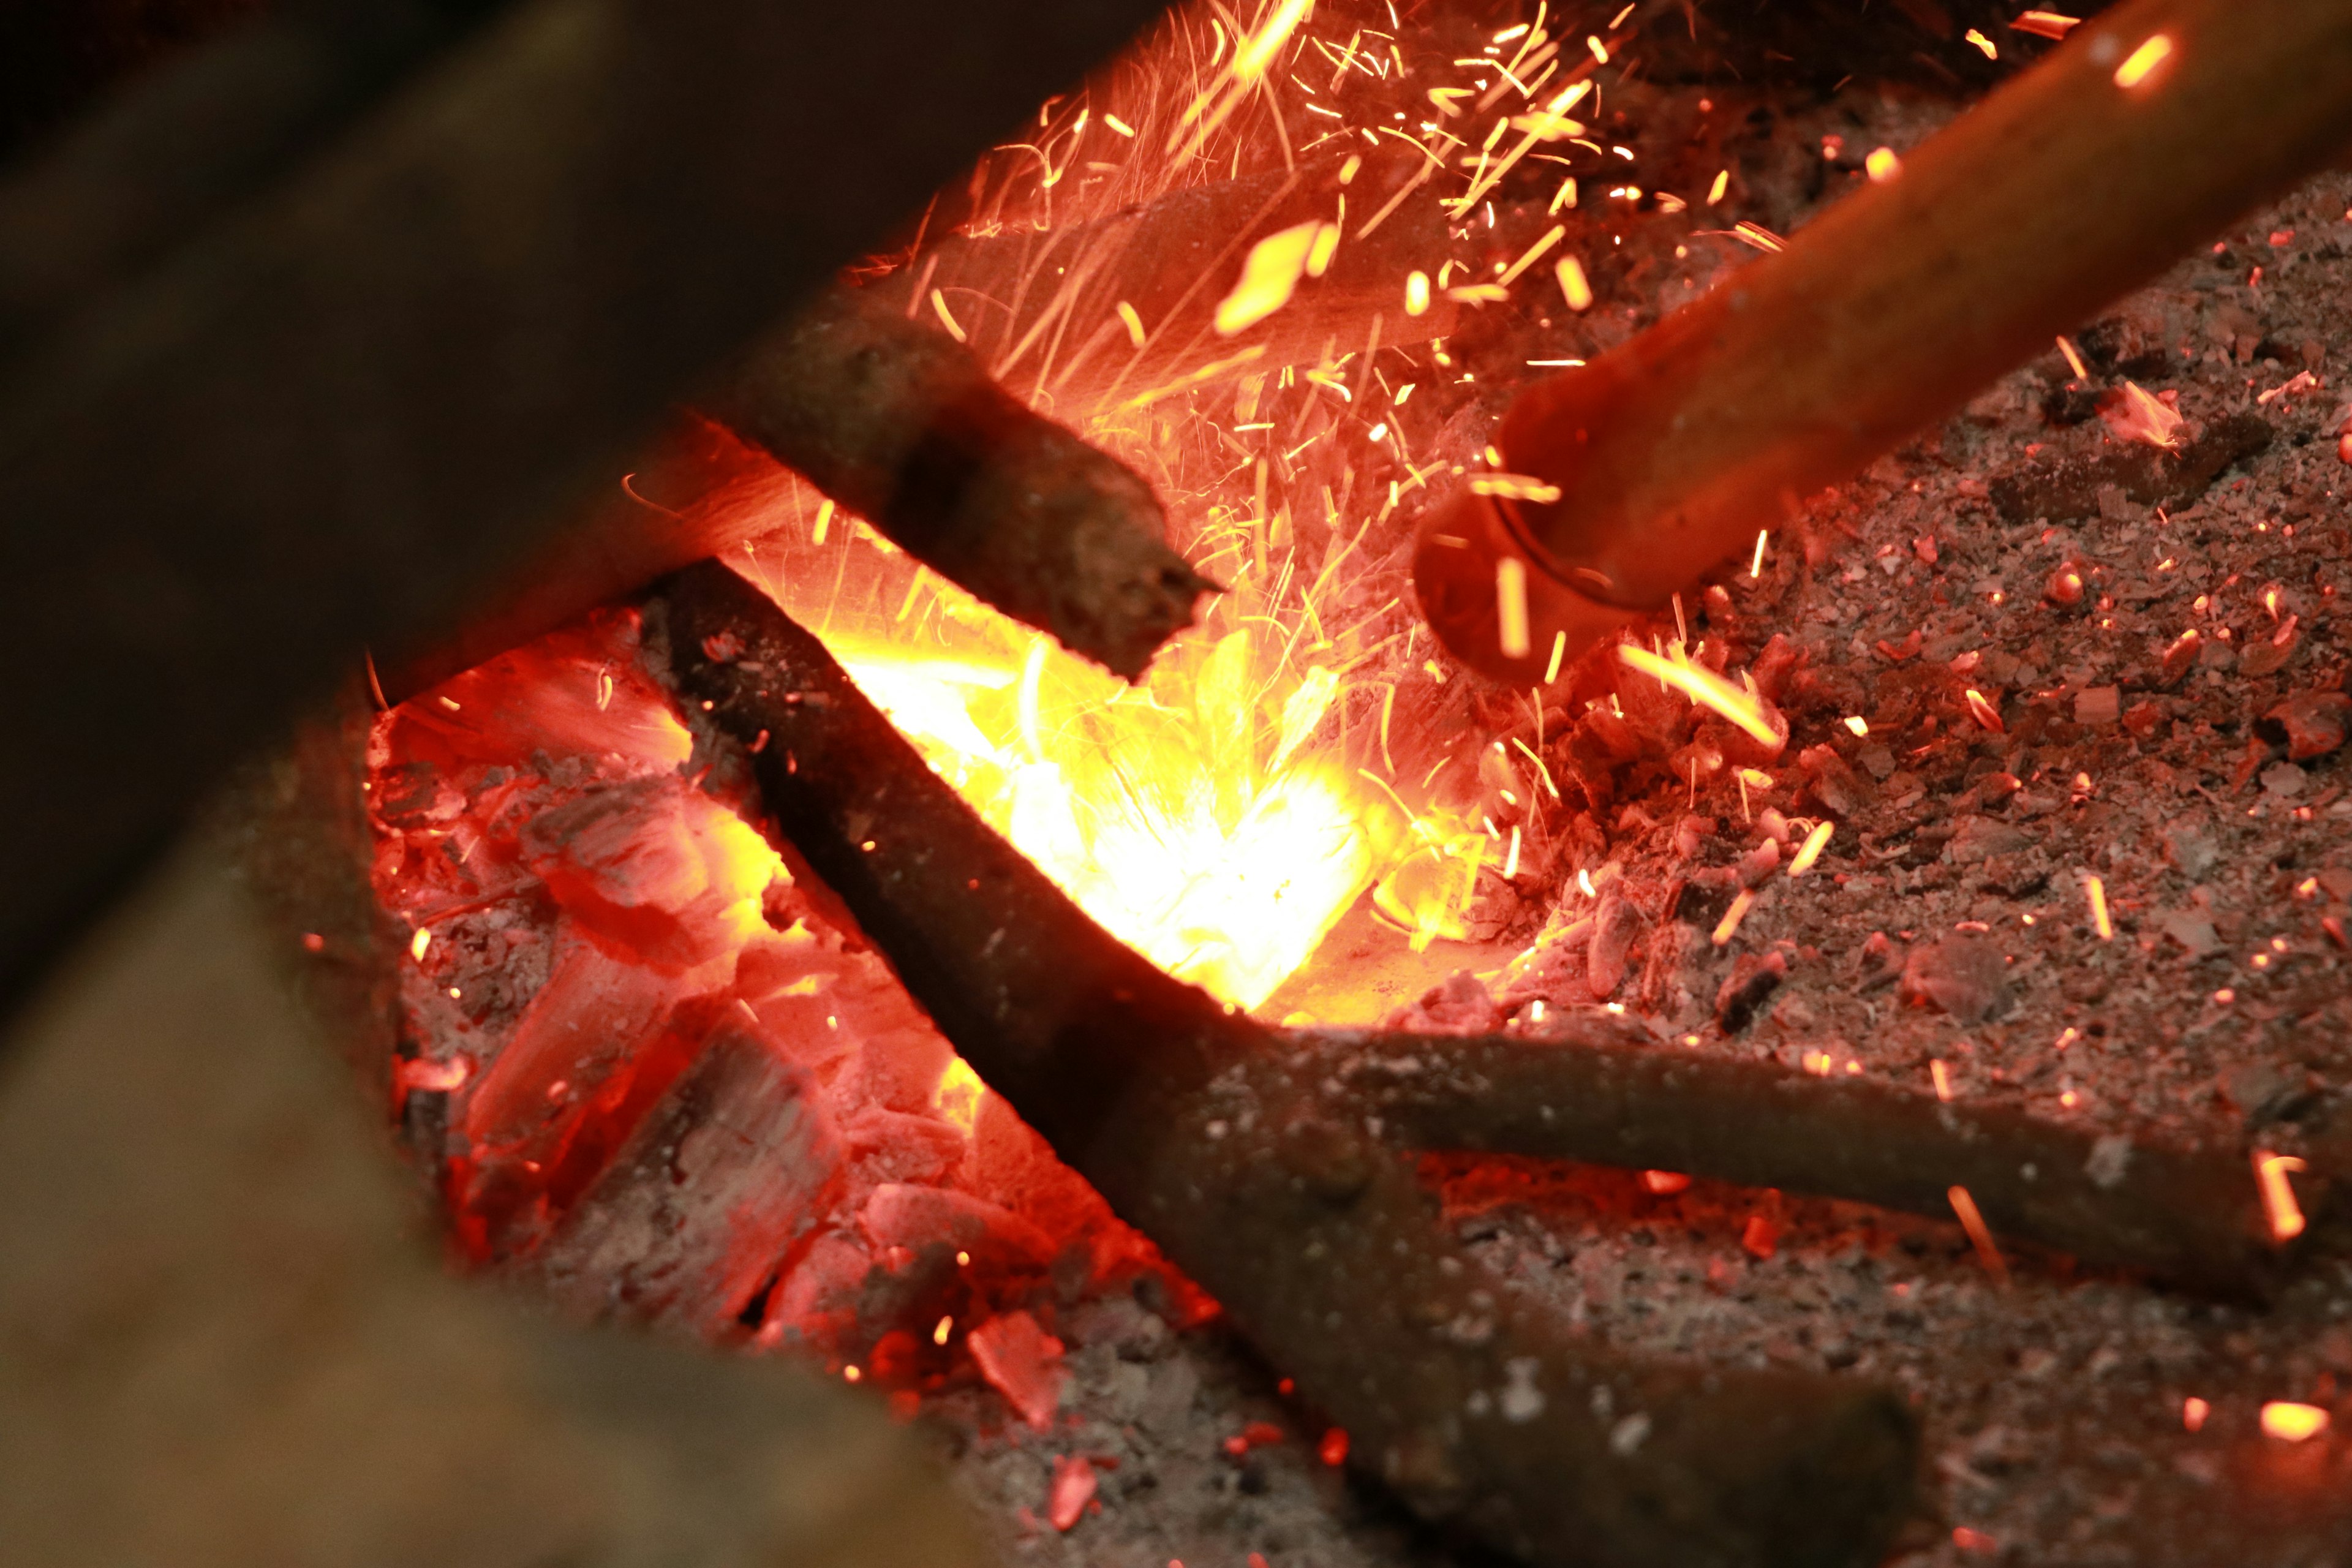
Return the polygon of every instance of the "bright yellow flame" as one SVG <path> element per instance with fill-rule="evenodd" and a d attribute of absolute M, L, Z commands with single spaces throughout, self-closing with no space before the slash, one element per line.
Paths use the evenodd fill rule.
<path fill-rule="evenodd" d="M 2263 1430 L 2272 1437 L 2289 1442 L 2305 1441 L 2326 1429 L 2331 1421 L 2327 1410 L 2310 1405 L 2273 1400 L 2263 1405 L 2260 1418 Z"/>
<path fill-rule="evenodd" d="M 1019 664 L 920 658 L 900 647 L 828 637 L 855 680 L 978 810 L 1111 933 L 1173 973 L 1244 1007 L 1259 1004 L 1298 966 L 1373 876 L 1375 850 L 1360 795 L 1320 758 L 1300 755 L 1339 692 L 1336 675 L 1321 667 L 1300 673 L 1276 702 L 1248 628 L 1165 660 L 1139 693 L 1040 638 L 1031 638 Z"/>
<path fill-rule="evenodd" d="M 2303 1232 L 2306 1223 L 2288 1177 L 2288 1173 L 2305 1170 L 2305 1162 L 2297 1157 L 2273 1154 L 2259 1150 L 2252 1156 L 2264 1205 L 2274 1240 L 2284 1243 Z"/>
<path fill-rule="evenodd" d="M 1241 279 L 1215 310 L 1214 329 L 1221 335 L 1231 336 L 1269 317 L 1289 301 L 1301 277 L 1306 273 L 1310 254 L 1324 225 L 1313 220 L 1282 230 L 1255 243 L 1245 260 Z"/>
<path fill-rule="evenodd" d="M 1764 716 L 1759 700 L 1701 666 L 1680 659 L 1663 658 L 1633 644 L 1620 644 L 1617 652 L 1621 662 L 1683 692 L 1695 702 L 1709 708 L 1766 744 L 1779 744 L 1783 739 Z"/>
<path fill-rule="evenodd" d="M 1868 177 L 1874 183 L 1886 183 L 1897 177 L 1902 170 L 1901 159 L 1891 148 L 1881 146 L 1870 152 L 1865 160 L 1865 168 Z"/>
<path fill-rule="evenodd" d="M 2114 80 L 2118 87 L 2129 90 L 2143 84 L 2174 51 L 2174 45 L 2166 34 L 2155 34 L 2142 43 L 2118 66 L 2114 74 Z"/>
<path fill-rule="evenodd" d="M 1409 317 L 1419 317 L 1428 310 L 1431 300 L 1431 286 L 1428 275 L 1424 271 L 1415 270 L 1408 274 L 1405 286 L 1405 310 Z"/>

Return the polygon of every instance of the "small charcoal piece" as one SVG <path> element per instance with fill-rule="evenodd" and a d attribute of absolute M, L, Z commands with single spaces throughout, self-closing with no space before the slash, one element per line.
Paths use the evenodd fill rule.
<path fill-rule="evenodd" d="M 838 1141 L 801 1068 L 754 1025 L 726 1019 L 642 1119 L 541 1247 L 514 1261 L 506 1272 L 541 1284 L 559 1307 L 585 1321 L 618 1318 L 723 1341 L 741 1310 L 809 1222 L 841 1161 Z"/>
<path fill-rule="evenodd" d="M 671 672 L 712 766 L 749 771 L 777 828 L 835 891 L 965 1060 L 1132 1223 L 1221 1302 L 1234 1325 L 1352 1436 L 1351 1453 L 1417 1510 L 1538 1564 L 1874 1564 L 1917 1503 L 1916 1418 L 1895 1393 L 1857 1379 L 1652 1362 L 1614 1351 L 1514 1292 L 1456 1240 L 1404 1158 L 1298 1083 L 1278 1035 L 1171 977 L 1108 935 L 942 783 L 806 631 L 725 567 L 707 563 L 667 580 L 647 605 L 647 659 Z"/>
<path fill-rule="evenodd" d="M 1659 1169 L 1853 1201 L 1950 1220 L 1949 1188 L 1966 1187 L 1992 1233 L 2231 1298 L 2262 1299 L 2286 1279 L 2309 1239 L 2285 1245 L 2273 1238 L 2249 1152 L 2229 1138 L 2193 1144 L 2051 1121 L 2013 1105 L 1954 1103 L 1874 1079 L 1817 1076 L 1769 1062 L 1712 1059 L 1664 1048 L 1629 1020 L 1598 1014 L 1563 1016 L 1549 1038 L 1496 1036 L 1442 1040 L 1367 1031 L 1307 1031 L 1297 1036 L 1316 1080 L 1357 1115 L 1381 1116 L 1394 1136 L 1416 1147 L 1571 1159 L 1637 1169 Z M 2316 1173 L 2297 1180 L 2317 1233 L 2328 1190 Z"/>

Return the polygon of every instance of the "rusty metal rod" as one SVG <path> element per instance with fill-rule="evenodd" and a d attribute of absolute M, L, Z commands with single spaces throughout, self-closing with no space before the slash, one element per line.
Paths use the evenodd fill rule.
<path fill-rule="evenodd" d="M 2096 1128 L 2037 1117 L 2017 1104 L 1949 1102 L 1874 1078 L 1824 1078 L 1769 1062 L 1726 1060 L 1662 1047 L 1634 1023 L 1605 1015 L 1567 1015 L 1549 1037 L 1492 1036 L 1457 1038 L 1357 1030 L 1301 1031 L 1299 1058 L 1331 1102 L 1378 1115 L 1391 1137 L 1412 1147 L 1569 1159 L 1636 1169 L 1659 1169 L 1857 1202 L 1951 1220 L 1950 1188 L 1965 1187 L 1996 1237 L 2060 1250 L 2094 1265 L 2129 1268 L 2227 1299 L 2263 1300 L 2312 1261 L 2310 1237 L 2291 1247 L 2273 1236 L 2243 1137 L 2217 1125 L 2194 1141 L 2180 1130 Z M 2337 1204 L 2325 1173 L 2299 1179 L 2316 1232 Z"/>
<path fill-rule="evenodd" d="M 1507 411 L 1495 439 L 1516 495 L 1465 492 L 1433 513 L 1416 543 L 1415 574 L 1423 610 L 1445 645 L 1473 668 L 1522 686 L 1543 679 L 1558 639 L 1572 657 L 1691 585 L 1794 515 L 1804 500 L 1957 409 L 1980 387 L 2336 154 L 2352 136 L 2352 0 L 2134 0 L 2078 28 L 2063 46 L 1907 156 L 1895 177 L 1857 189 L 1771 254 L 1591 364 L 1530 387 Z M 1525 574 L 1525 635 L 1500 611 Z"/>

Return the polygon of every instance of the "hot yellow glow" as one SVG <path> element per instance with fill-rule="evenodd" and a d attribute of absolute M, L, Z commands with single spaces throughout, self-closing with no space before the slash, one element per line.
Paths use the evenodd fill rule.
<path fill-rule="evenodd" d="M 961 1129 L 968 1138 L 973 1133 L 982 1100 L 986 1092 L 985 1084 L 961 1057 L 951 1057 L 933 1093 L 933 1105 L 946 1120 Z"/>
<path fill-rule="evenodd" d="M 2331 1422 L 2327 1410 L 2311 1405 L 2274 1400 L 2263 1405 L 2260 1418 L 2263 1430 L 2272 1437 L 2289 1442 L 2303 1442 L 2326 1430 Z"/>
<path fill-rule="evenodd" d="M 953 786 L 1110 932 L 1171 973 L 1242 1006 L 1255 1006 L 1292 973 L 1373 877 L 1375 840 L 1398 830 L 1401 815 L 1364 797 L 1335 766 L 1303 753 L 1339 689 L 1334 671 L 1319 665 L 1272 682 L 1259 664 L 1255 632 L 1244 628 L 1167 663 L 1138 691 L 1033 635 L 1019 660 L 921 658 L 888 643 L 827 638 L 855 679 Z"/>

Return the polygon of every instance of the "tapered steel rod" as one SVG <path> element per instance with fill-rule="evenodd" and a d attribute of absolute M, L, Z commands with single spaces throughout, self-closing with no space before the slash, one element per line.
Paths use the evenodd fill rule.
<path fill-rule="evenodd" d="M 2063 46 L 1906 157 L 1893 177 L 1859 188 L 1770 254 L 1618 349 L 1519 395 L 1495 437 L 1504 468 L 1523 481 L 1474 483 L 1423 527 L 1414 565 L 1423 609 L 1446 646 L 1473 667 L 1520 685 L 1541 679 L 1562 637 L 1562 663 L 1750 548 L 1759 531 L 1784 524 L 1805 500 L 1955 410 L 1985 384 L 2327 161 L 2352 138 L 2352 0 L 2132 0 L 2078 27 Z M 1526 575 L 1524 636 L 1514 621 L 1519 572 Z"/>

